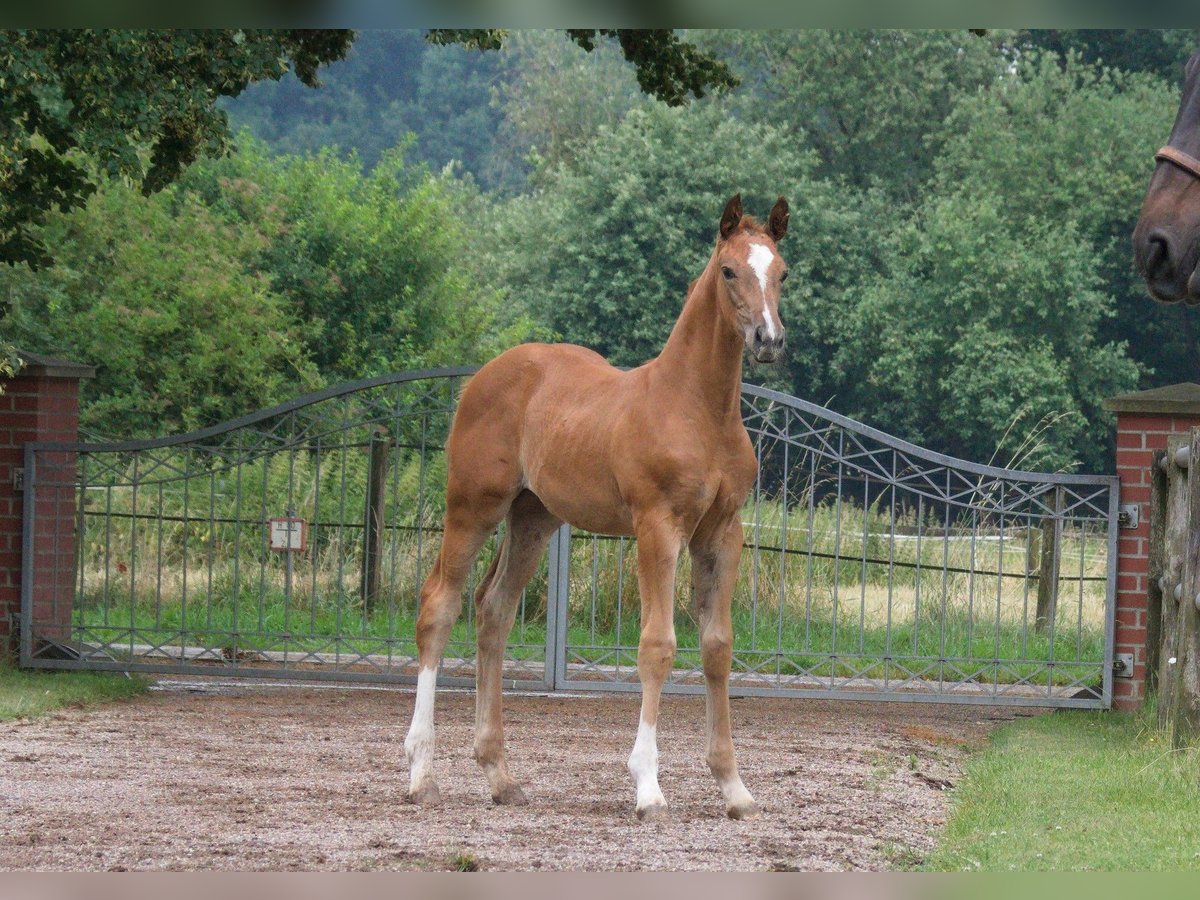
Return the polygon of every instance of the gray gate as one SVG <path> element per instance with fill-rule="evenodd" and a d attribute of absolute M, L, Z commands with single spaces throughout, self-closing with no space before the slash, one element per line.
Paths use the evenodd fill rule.
<path fill-rule="evenodd" d="M 419 588 L 438 548 L 445 472 L 444 445 L 457 397 L 471 367 L 406 373 L 331 388 L 220 426 L 177 437 L 122 443 L 34 444 L 27 448 L 21 663 L 26 666 L 391 681 L 415 677 L 414 627 Z M 793 397 L 745 385 L 744 413 L 759 459 L 759 479 L 743 514 L 747 542 L 735 596 L 735 693 L 1102 707 L 1111 701 L 1117 486 L 1116 477 L 1031 474 L 972 464 L 923 450 Z M 563 527 L 525 593 L 506 661 L 505 688 L 637 690 L 638 609 L 635 541 L 579 533 Z M 688 561 L 682 561 L 676 609 L 677 663 L 668 691 L 702 691 L 697 627 L 687 604 Z M 474 647 L 472 591 L 496 547 L 482 552 L 442 667 L 447 683 L 471 683 Z"/>

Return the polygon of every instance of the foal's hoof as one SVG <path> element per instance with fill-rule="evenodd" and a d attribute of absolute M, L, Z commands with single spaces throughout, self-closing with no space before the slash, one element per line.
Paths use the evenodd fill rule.
<path fill-rule="evenodd" d="M 441 795 L 436 783 L 432 780 L 427 780 L 416 787 L 410 789 L 407 795 L 407 802 L 418 805 L 438 805 L 441 801 Z"/>
<path fill-rule="evenodd" d="M 636 813 L 639 821 L 650 823 L 662 823 L 670 821 L 670 814 L 667 805 L 663 804 L 656 804 L 637 809 Z"/>
<path fill-rule="evenodd" d="M 520 785 L 514 782 L 506 786 L 497 793 L 493 793 L 492 797 L 493 801 L 496 805 L 507 805 L 520 806 L 527 805 L 528 801 Z"/>
<path fill-rule="evenodd" d="M 727 805 L 727 815 L 730 819 L 737 820 L 750 820 L 760 817 L 761 811 L 757 803 L 753 801 L 749 801 L 744 803 Z"/>

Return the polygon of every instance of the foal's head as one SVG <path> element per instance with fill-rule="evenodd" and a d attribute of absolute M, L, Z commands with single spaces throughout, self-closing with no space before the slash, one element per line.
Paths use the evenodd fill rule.
<path fill-rule="evenodd" d="M 776 244 L 786 233 L 789 214 L 787 201 L 781 196 L 771 211 L 765 228 L 750 217 L 743 217 L 741 198 L 739 193 L 729 200 L 722 216 L 715 256 L 720 268 L 722 291 L 729 302 L 720 305 L 726 320 L 741 334 L 754 359 L 764 363 L 774 362 L 783 350 L 784 330 L 778 312 L 782 282 L 788 277 L 787 265 L 778 253 Z"/>

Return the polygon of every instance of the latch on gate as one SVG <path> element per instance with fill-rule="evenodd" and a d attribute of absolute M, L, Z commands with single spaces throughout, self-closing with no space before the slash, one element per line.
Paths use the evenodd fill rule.
<path fill-rule="evenodd" d="M 1139 515 L 1140 505 L 1136 503 L 1131 503 L 1127 504 L 1120 504 L 1118 510 L 1118 526 L 1124 528 L 1137 528 L 1139 524 Z"/>

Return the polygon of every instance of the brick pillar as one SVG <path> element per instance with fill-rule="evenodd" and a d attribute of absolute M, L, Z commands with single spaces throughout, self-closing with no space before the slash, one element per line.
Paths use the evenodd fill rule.
<path fill-rule="evenodd" d="M 4 383 L 4 394 L 0 396 L 0 653 L 15 654 L 22 585 L 24 490 L 18 479 L 24 467 L 24 444 L 36 441 L 78 441 L 79 380 L 94 376 L 94 368 L 18 350 L 25 364 L 17 376 Z M 46 489 L 38 493 L 37 526 L 33 540 L 35 578 L 32 586 L 34 605 L 39 622 L 45 622 L 45 632 L 66 638 L 73 596 L 75 543 L 74 526 L 74 453 L 59 452 L 45 455 Z"/>
<path fill-rule="evenodd" d="M 1200 425 L 1200 384 L 1186 383 L 1116 397 L 1105 401 L 1104 407 L 1117 413 L 1116 467 L 1120 482 L 1120 504 L 1138 504 L 1138 524 L 1136 528 L 1122 527 L 1119 532 L 1116 605 L 1115 653 L 1132 653 L 1134 657 L 1133 678 L 1114 677 L 1114 707 L 1124 710 L 1138 709 L 1145 700 L 1149 580 L 1148 576 L 1150 520 L 1151 469 L 1154 450 L 1166 450 L 1168 437 L 1174 434 L 1188 434 L 1191 427 Z"/>

